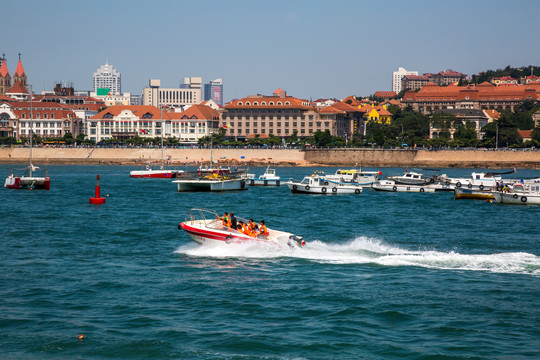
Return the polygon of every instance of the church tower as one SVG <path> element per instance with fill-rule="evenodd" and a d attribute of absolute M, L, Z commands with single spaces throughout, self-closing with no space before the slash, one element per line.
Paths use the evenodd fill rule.
<path fill-rule="evenodd" d="M 8 70 L 5 55 L 4 53 L 3 58 L 0 59 L 1 63 L 0 68 L 0 95 L 2 95 L 6 93 L 11 87 L 11 77 Z"/>
<path fill-rule="evenodd" d="M 19 52 L 19 60 L 13 77 L 13 81 L 14 83 L 18 81 L 22 87 L 26 88 L 27 86 L 27 77 L 23 68 L 21 60 L 21 55 Z"/>

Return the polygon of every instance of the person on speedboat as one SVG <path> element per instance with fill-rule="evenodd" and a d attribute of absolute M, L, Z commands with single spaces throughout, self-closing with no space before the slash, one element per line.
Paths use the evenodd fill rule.
<path fill-rule="evenodd" d="M 216 219 L 217 218 L 222 221 L 222 225 L 225 227 L 230 228 L 231 226 L 230 217 L 229 219 L 228 212 L 224 212 L 223 218 L 216 215 Z"/>
<path fill-rule="evenodd" d="M 237 220 L 233 212 L 231 212 L 229 217 L 230 221 L 230 227 L 233 229 L 237 229 Z"/>
<path fill-rule="evenodd" d="M 261 219 L 259 229 L 257 233 L 257 236 L 260 237 L 267 238 L 267 237 L 269 234 L 267 227 L 265 225 L 265 221 Z"/>

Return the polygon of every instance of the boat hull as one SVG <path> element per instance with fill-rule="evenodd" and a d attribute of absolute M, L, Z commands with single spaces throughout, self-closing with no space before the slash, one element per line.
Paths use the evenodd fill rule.
<path fill-rule="evenodd" d="M 176 183 L 178 187 L 178 192 L 202 192 L 209 191 L 213 192 L 232 191 L 247 190 L 247 184 L 245 179 L 231 179 L 223 180 L 194 179 L 190 180 L 176 180 L 172 183 Z"/>
<path fill-rule="evenodd" d="M 4 187 L 11 189 L 31 189 L 50 190 L 50 177 L 30 177 L 24 176 L 20 177 L 14 176 L 8 176 L 5 181 Z"/>
<path fill-rule="evenodd" d="M 358 186 L 334 185 L 330 184 L 327 186 L 314 186 L 306 185 L 298 183 L 288 182 L 287 185 L 292 193 L 316 194 L 327 195 L 352 194 L 357 194 L 357 195 L 362 193 L 362 187 Z"/>
<path fill-rule="evenodd" d="M 497 203 L 505 204 L 534 205 L 540 205 L 540 194 L 533 194 L 521 193 L 523 194 L 514 193 L 494 192 L 493 195 L 494 198 Z"/>
<path fill-rule="evenodd" d="M 374 191 L 393 192 L 407 192 L 424 193 L 422 192 L 429 193 L 433 193 L 437 190 L 435 188 L 428 186 L 409 185 L 397 184 L 397 183 L 393 185 L 375 184 L 373 186 Z"/>
<path fill-rule="evenodd" d="M 279 179 L 275 180 L 271 180 L 267 179 L 268 180 L 252 179 L 248 179 L 247 182 L 249 186 L 279 186 L 283 185 L 281 181 Z"/>
<path fill-rule="evenodd" d="M 130 177 L 135 178 L 175 178 L 182 173 L 178 171 L 166 170 L 140 170 L 138 171 L 131 171 L 130 173 Z"/>
<path fill-rule="evenodd" d="M 457 188 L 455 190 L 455 198 L 456 200 L 461 199 L 484 200 L 493 200 L 494 198 L 494 193 L 490 191 L 473 190 L 469 189 Z"/>

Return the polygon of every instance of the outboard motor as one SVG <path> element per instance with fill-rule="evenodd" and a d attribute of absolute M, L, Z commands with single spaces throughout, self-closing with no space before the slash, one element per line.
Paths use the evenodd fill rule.
<path fill-rule="evenodd" d="M 177 226 L 179 230 L 183 230 L 182 229 L 181 223 L 182 224 L 181 222 L 177 224 L 179 225 Z"/>
<path fill-rule="evenodd" d="M 295 235 L 290 235 L 289 238 L 288 243 L 289 247 L 304 247 L 306 243 L 305 242 L 303 239 L 303 237 Z"/>

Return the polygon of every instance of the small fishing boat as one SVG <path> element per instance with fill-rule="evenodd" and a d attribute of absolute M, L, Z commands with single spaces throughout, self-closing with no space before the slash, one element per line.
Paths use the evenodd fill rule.
<path fill-rule="evenodd" d="M 493 192 L 493 197 L 497 203 L 506 204 L 533 205 L 540 205 L 540 184 L 536 183 L 515 183 L 509 191 L 497 191 Z"/>
<path fill-rule="evenodd" d="M 395 176 L 388 176 L 387 179 L 392 180 L 397 184 L 413 186 L 419 185 L 417 186 L 427 185 L 435 182 L 434 177 L 426 178 L 425 179 L 424 174 L 416 172 L 408 171 L 406 170 L 403 175 Z"/>
<path fill-rule="evenodd" d="M 479 190 L 481 189 L 476 190 L 467 188 L 460 188 L 456 187 L 454 190 L 454 195 L 456 200 L 462 199 L 483 200 L 493 200 L 494 198 L 493 194 L 495 193 L 490 190 Z"/>
<path fill-rule="evenodd" d="M 355 185 L 359 185 L 363 187 L 370 188 L 374 184 L 380 182 L 381 171 L 365 171 L 361 169 L 338 169 L 335 174 L 327 175 L 323 175 L 324 179 L 330 182 L 345 183 Z"/>
<path fill-rule="evenodd" d="M 319 175 L 313 174 L 313 175 L 304 177 L 304 179 L 300 182 L 292 180 L 288 181 L 287 184 L 292 193 L 321 194 L 360 194 L 363 190 L 362 186 L 348 183 L 343 183 L 332 181 L 330 181 Z"/>
<path fill-rule="evenodd" d="M 434 193 L 436 189 L 429 185 L 410 185 L 400 184 L 392 180 L 382 180 L 378 183 L 373 185 L 373 189 L 376 191 L 395 192 L 418 192 L 422 193 L 423 192 Z"/>
<path fill-rule="evenodd" d="M 247 180 L 249 186 L 281 186 L 281 178 L 276 175 L 276 170 L 267 166 L 265 173 L 257 178 L 255 174 L 247 174 Z"/>
<path fill-rule="evenodd" d="M 302 237 L 291 233 L 267 228 L 269 235 L 265 236 L 252 237 L 224 225 L 215 211 L 204 209 L 193 208 L 186 215 L 185 221 L 178 224 L 178 228 L 185 231 L 192 240 L 199 244 L 234 244 L 253 243 L 270 244 L 282 247 L 300 248 L 304 246 L 305 242 Z M 237 217 L 237 221 L 242 221 L 248 224 L 247 220 Z"/>

